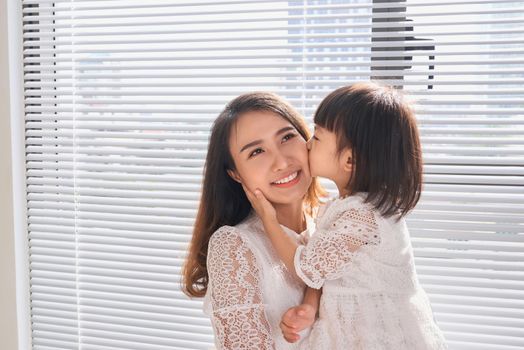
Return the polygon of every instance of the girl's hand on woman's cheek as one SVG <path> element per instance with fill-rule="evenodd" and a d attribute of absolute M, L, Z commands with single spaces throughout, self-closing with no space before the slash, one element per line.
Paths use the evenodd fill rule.
<path fill-rule="evenodd" d="M 253 194 L 249 189 L 242 184 L 242 186 L 246 194 L 248 199 L 255 210 L 262 220 L 263 222 L 267 222 L 273 220 L 277 220 L 276 216 L 276 212 L 272 204 L 267 200 L 262 192 L 257 188 Z"/>

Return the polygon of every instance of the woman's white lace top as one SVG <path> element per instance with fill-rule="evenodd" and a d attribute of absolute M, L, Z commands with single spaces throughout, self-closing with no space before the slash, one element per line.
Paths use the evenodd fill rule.
<path fill-rule="evenodd" d="M 312 288 L 323 288 L 318 319 L 307 338 L 301 344 L 301 349 L 406 350 L 446 349 L 445 341 L 440 330 L 434 321 L 428 298 L 419 284 L 414 265 L 414 259 L 408 231 L 404 219 L 396 222 L 396 218 L 384 218 L 369 204 L 364 203 L 365 193 L 342 199 L 336 199 L 329 203 L 317 219 L 316 230 L 306 246 L 299 246 L 295 254 L 295 268 L 299 277 Z"/>
<path fill-rule="evenodd" d="M 279 325 L 283 313 L 289 308 L 301 304 L 305 287 L 304 283 L 291 274 L 278 257 L 269 239 L 264 232 L 262 222 L 253 214 L 235 227 L 223 226 L 214 233 L 209 241 L 207 264 L 209 279 L 208 289 L 204 301 L 204 310 L 210 315 L 215 334 L 215 344 L 217 349 L 297 349 L 299 345 L 287 343 L 283 337 Z M 307 241 L 308 231 L 298 234 L 283 226 L 285 233 L 296 239 L 297 243 L 303 244 Z"/>

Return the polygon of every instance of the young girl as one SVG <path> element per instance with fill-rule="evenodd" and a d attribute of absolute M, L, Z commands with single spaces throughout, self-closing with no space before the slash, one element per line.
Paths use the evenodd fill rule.
<path fill-rule="evenodd" d="M 262 219 L 265 230 L 283 262 L 309 286 L 317 289 L 322 288 L 318 322 L 313 326 L 310 336 L 300 344 L 304 349 L 395 349 L 418 350 L 446 348 L 445 341 L 434 320 L 428 299 L 421 287 L 416 274 L 412 249 L 404 217 L 419 201 L 422 179 L 422 165 L 421 150 L 415 117 L 408 104 L 396 90 L 371 83 L 361 83 L 337 89 L 326 97 L 319 106 L 314 117 L 315 132 L 308 144 L 311 175 L 324 177 L 335 181 L 340 196 L 330 202 L 317 219 L 316 231 L 306 246 L 299 246 L 286 237 L 275 219 L 275 211 L 265 198 L 262 190 L 247 191 L 250 200 Z"/>

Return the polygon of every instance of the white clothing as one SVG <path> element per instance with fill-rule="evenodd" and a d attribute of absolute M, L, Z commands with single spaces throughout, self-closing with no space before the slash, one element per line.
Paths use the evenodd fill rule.
<path fill-rule="evenodd" d="M 286 342 L 279 327 L 282 315 L 290 308 L 302 303 L 305 287 L 304 283 L 288 270 L 279 258 L 264 230 L 262 223 L 257 215 L 251 214 L 248 218 L 234 227 L 224 226 L 218 229 L 211 237 L 208 248 L 207 265 L 209 277 L 208 289 L 204 301 L 204 311 L 211 316 L 211 320 L 215 334 L 215 344 L 217 349 L 298 349 L 299 343 L 291 344 Z M 282 225 L 286 234 L 294 238 L 298 244 L 305 244 L 309 235 L 308 230 L 298 234 Z M 311 230 L 313 222 L 309 220 L 307 229 Z"/>
<path fill-rule="evenodd" d="M 319 310 L 319 318 L 312 328 L 310 335 L 301 344 L 301 349 L 401 350 L 425 350 L 446 349 L 444 337 L 434 321 L 429 300 L 419 284 L 415 269 L 413 254 L 405 219 L 385 218 L 370 204 L 363 203 L 367 194 L 361 193 L 342 199 L 335 199 L 328 204 L 316 223 L 316 230 L 306 246 L 299 246 L 295 253 L 295 268 L 299 277 L 312 288 L 323 288 Z"/>

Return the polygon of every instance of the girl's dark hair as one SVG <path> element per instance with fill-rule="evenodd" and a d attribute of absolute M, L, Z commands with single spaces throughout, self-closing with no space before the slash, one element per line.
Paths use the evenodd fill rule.
<path fill-rule="evenodd" d="M 404 216 L 416 205 L 420 197 L 422 182 L 422 156 L 418 130 L 414 113 L 403 94 L 393 88 L 370 82 L 366 82 L 339 88 L 331 93 L 321 102 L 314 116 L 315 124 L 337 134 L 337 148 L 339 153 L 348 148 L 352 150 L 353 171 L 348 183 L 347 189 L 351 195 L 360 192 L 367 192 L 367 200 L 386 217 L 395 215 Z"/>
<path fill-rule="evenodd" d="M 276 94 L 265 92 L 254 92 L 239 96 L 228 104 L 215 121 L 212 128 L 204 170 L 201 198 L 188 254 L 183 269 L 182 291 L 189 296 L 202 297 L 206 293 L 208 282 L 207 263 L 208 243 L 213 233 L 219 228 L 225 225 L 234 226 L 244 220 L 251 211 L 252 207 L 241 185 L 228 175 L 227 170 L 234 170 L 235 166 L 229 147 L 229 141 L 232 129 L 239 118 L 244 114 L 251 111 L 267 111 L 275 113 L 292 124 L 304 140 L 308 140 L 310 135 L 307 127 L 301 116 L 295 109 Z M 319 197 L 326 194 L 314 178 L 305 197 L 306 211 L 310 212 L 318 205 Z"/>

